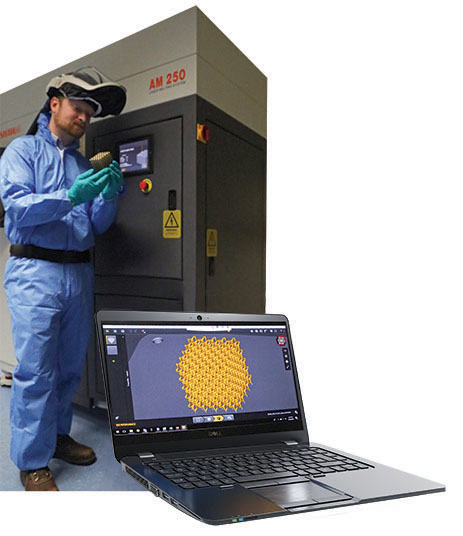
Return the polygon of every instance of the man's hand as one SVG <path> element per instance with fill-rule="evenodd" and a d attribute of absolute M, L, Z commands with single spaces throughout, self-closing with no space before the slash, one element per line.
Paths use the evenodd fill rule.
<path fill-rule="evenodd" d="M 68 191 L 68 196 L 74 206 L 90 201 L 94 198 L 110 183 L 111 175 L 111 171 L 109 167 L 97 172 L 91 169 L 79 175 L 72 186 Z"/>
<path fill-rule="evenodd" d="M 113 161 L 107 169 L 109 169 L 111 173 L 110 181 L 102 191 L 102 197 L 106 200 L 111 200 L 120 192 L 124 185 L 123 174 L 119 165 L 114 159 Z"/>

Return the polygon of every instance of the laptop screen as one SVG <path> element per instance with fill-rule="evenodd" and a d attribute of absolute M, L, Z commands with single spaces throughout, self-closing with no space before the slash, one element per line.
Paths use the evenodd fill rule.
<path fill-rule="evenodd" d="M 219 430 L 223 427 L 235 427 L 235 433 L 247 433 L 249 426 L 265 425 L 265 431 L 301 430 L 303 426 L 297 395 L 293 361 L 286 326 L 282 324 L 236 324 L 228 325 L 206 324 L 168 324 L 102 323 L 112 432 L 116 435 L 169 434 L 178 433 L 177 439 L 188 438 L 189 432 L 205 429 Z"/>

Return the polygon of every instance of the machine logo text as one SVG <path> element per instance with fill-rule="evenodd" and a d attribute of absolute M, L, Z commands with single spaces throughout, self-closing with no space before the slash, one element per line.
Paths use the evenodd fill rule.
<path fill-rule="evenodd" d="M 19 133 L 21 129 L 20 125 L 6 129 L 0 131 L 0 138 L 4 138 L 15 135 Z"/>
<path fill-rule="evenodd" d="M 162 90 L 177 86 L 185 83 L 186 77 L 186 70 L 182 68 L 182 69 L 169 72 L 165 75 L 156 76 L 150 79 L 149 88 L 149 92 L 152 93 Z"/>

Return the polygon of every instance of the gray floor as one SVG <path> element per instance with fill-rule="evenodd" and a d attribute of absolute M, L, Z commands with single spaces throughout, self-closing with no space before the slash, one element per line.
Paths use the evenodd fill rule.
<path fill-rule="evenodd" d="M 97 462 L 88 467 L 71 465 L 59 460 L 51 460 L 49 466 L 53 472 L 57 484 L 60 490 L 65 491 L 144 491 L 143 487 L 136 483 L 133 479 L 122 472 L 120 464 L 115 460 L 112 445 L 106 413 L 102 410 L 86 410 L 75 406 L 71 435 L 75 440 L 90 446 L 95 450 L 97 457 Z M 19 471 L 10 459 L 9 454 L 10 435 L 9 420 L 9 406 L 11 389 L 3 386 L 0 389 L 0 491 L 19 491 L 23 489 L 19 479 Z"/>

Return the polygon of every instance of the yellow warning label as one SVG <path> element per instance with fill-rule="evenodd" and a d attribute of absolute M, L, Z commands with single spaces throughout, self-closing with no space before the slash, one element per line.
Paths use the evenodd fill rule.
<path fill-rule="evenodd" d="M 207 229 L 206 241 L 207 253 L 207 257 L 215 257 L 217 256 L 218 246 L 218 233 L 216 229 Z"/>
<path fill-rule="evenodd" d="M 172 238 L 181 238 L 181 210 L 164 210 L 163 213 L 163 238 L 169 239 Z"/>

